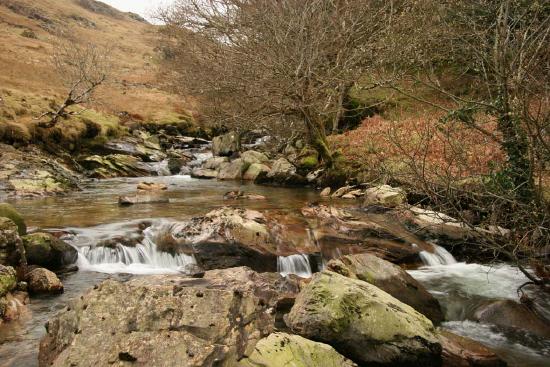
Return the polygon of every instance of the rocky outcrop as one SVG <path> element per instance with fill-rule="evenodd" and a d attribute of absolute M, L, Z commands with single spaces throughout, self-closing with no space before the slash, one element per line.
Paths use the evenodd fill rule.
<path fill-rule="evenodd" d="M 83 167 L 89 171 L 89 176 L 97 178 L 128 177 L 137 177 L 150 175 L 151 171 L 145 166 L 139 158 L 130 155 L 114 154 L 103 156 L 94 155 L 85 158 L 79 162 Z"/>
<path fill-rule="evenodd" d="M 474 319 L 480 322 L 493 324 L 505 328 L 509 328 L 523 330 L 543 338 L 550 338 L 550 323 L 546 320 L 540 317 L 528 307 L 512 300 L 497 300 L 481 305 L 474 313 Z"/>
<path fill-rule="evenodd" d="M 166 155 L 162 150 L 158 136 L 153 136 L 143 131 L 136 130 L 133 135 L 126 136 L 122 138 L 111 140 L 104 144 L 100 149 L 105 154 L 128 155 L 136 157 L 146 162 L 157 162 L 165 159 Z"/>
<path fill-rule="evenodd" d="M 19 235 L 26 235 L 27 228 L 24 219 L 21 215 L 14 207 L 9 204 L 5 203 L 0 203 L 0 217 L 8 218 L 16 224 L 18 231 Z"/>
<path fill-rule="evenodd" d="M 351 367 L 357 365 L 337 352 L 334 348 L 326 344 L 312 341 L 297 335 L 293 335 L 284 333 L 274 333 L 269 336 L 261 340 L 257 343 L 253 353 L 249 356 L 238 362 L 237 367 L 280 367 L 284 366 L 303 367 L 323 366 L 324 367 Z"/>
<path fill-rule="evenodd" d="M 78 253 L 75 248 L 61 240 L 47 233 L 34 233 L 22 237 L 23 243 L 25 250 L 28 264 L 41 266 L 50 269 L 59 269 L 65 266 L 75 263 L 78 257 Z"/>
<path fill-rule="evenodd" d="M 370 188 L 365 191 L 365 199 L 363 204 L 364 206 L 377 205 L 389 208 L 393 208 L 403 204 L 406 202 L 406 194 L 402 189 L 398 188 L 394 188 L 388 185 L 383 185 L 371 188 Z"/>
<path fill-rule="evenodd" d="M 314 275 L 311 281 L 298 296 L 286 320 L 289 327 L 298 334 L 310 339 L 328 343 L 345 356 L 360 364 L 387 365 L 408 365 L 439 366 L 441 362 L 441 348 L 434 327 L 428 319 L 413 309 L 373 285 L 359 280 L 351 279 L 329 271 L 325 271 Z"/>
<path fill-rule="evenodd" d="M 229 133 L 213 138 L 212 143 L 212 152 L 214 156 L 230 156 L 240 151 L 240 138 L 238 134 L 234 132 Z"/>
<path fill-rule="evenodd" d="M 430 319 L 434 324 L 438 324 L 444 321 L 444 316 L 438 301 L 419 283 L 400 267 L 371 254 L 359 254 L 355 255 L 344 256 L 338 259 L 331 260 L 327 265 L 327 269 L 353 279 L 358 279 L 369 283 L 379 288 L 404 303 L 410 306 Z"/>
<path fill-rule="evenodd" d="M 276 271 L 277 257 L 277 247 L 272 240 L 265 218 L 262 213 L 251 210 L 224 207 L 210 212 L 202 217 L 197 217 L 181 223 L 174 225 L 172 235 L 183 249 L 192 248 L 195 257 L 200 265 L 206 270 L 242 266 L 247 266 L 259 271 Z"/>
<path fill-rule="evenodd" d="M 44 293 L 55 294 L 59 293 L 63 293 L 64 290 L 63 285 L 55 273 L 43 268 L 34 268 L 27 273 L 26 277 L 28 284 L 28 289 L 30 293 L 39 294 Z"/>
<path fill-rule="evenodd" d="M 468 338 L 460 336 L 445 330 L 439 330 L 439 339 L 443 348 L 442 352 L 443 366 L 454 367 L 505 367 L 507 364 L 501 359 L 494 352 L 480 343 Z"/>
<path fill-rule="evenodd" d="M 255 183 L 262 184 L 284 186 L 302 186 L 308 184 L 306 178 L 297 173 L 297 168 L 285 158 L 280 158 L 274 162 L 270 171 L 266 173 L 260 173 L 255 180 Z"/>
<path fill-rule="evenodd" d="M 238 360 L 253 354 L 256 343 L 273 332 L 275 317 L 273 311 L 280 290 L 285 288 L 285 280 L 276 273 L 265 277 L 243 268 L 206 272 L 203 279 L 189 278 L 178 276 L 152 276 L 136 278 L 124 283 L 111 280 L 106 281 L 70 303 L 68 307 L 48 323 L 46 336 L 41 340 L 39 358 L 40 366 L 102 366 L 132 362 L 137 365 L 150 366 L 227 366 L 236 365 Z"/>

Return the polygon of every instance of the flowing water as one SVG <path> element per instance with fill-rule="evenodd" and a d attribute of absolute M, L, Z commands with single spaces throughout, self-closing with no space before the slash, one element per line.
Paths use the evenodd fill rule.
<path fill-rule="evenodd" d="M 185 175 L 159 177 L 114 179 L 86 182 L 80 191 L 61 197 L 26 200 L 12 202 L 25 217 L 31 230 L 37 228 L 58 234 L 79 251 L 78 272 L 61 276 L 66 292 L 58 296 L 33 297 L 25 315 L 18 320 L 4 325 L 0 328 L 0 366 L 37 366 L 38 341 L 45 334 L 44 323 L 64 307 L 69 299 L 76 297 L 108 277 L 123 280 L 146 274 L 179 273 L 195 262 L 194 257 L 181 254 L 171 254 L 157 251 L 157 239 L 172 228 L 175 223 L 226 205 L 239 206 L 291 216 L 307 203 L 319 200 L 318 193 L 305 189 L 291 189 L 256 186 L 252 184 L 241 185 L 233 181 L 197 180 Z M 503 332 L 490 325 L 479 324 L 467 320 L 475 306 L 488 299 L 501 298 L 518 299 L 515 289 L 526 280 L 514 267 L 504 264 L 489 267 L 477 264 L 458 263 L 443 247 L 435 246 L 434 252 L 424 251 L 420 255 L 426 266 L 416 270 L 410 270 L 410 274 L 424 284 L 441 302 L 448 320 L 443 326 L 455 332 L 478 340 L 496 349 L 513 366 L 544 366 L 550 356 L 549 342 Z M 117 205 L 118 196 L 134 194 L 138 183 L 144 180 L 166 184 L 169 189 L 161 194 L 170 199 L 170 203 L 146 204 L 123 207 Z M 311 277 L 313 269 L 323 268 L 326 259 L 298 253 L 277 258 L 277 269 L 282 275 L 295 274 L 302 277 Z M 222 194 L 234 190 L 253 192 L 266 196 L 268 200 L 254 201 L 225 201 Z M 316 242 L 307 228 L 303 228 L 303 222 L 298 221 L 288 229 L 296 232 L 296 242 L 303 241 Z M 198 162 L 209 157 L 209 152 L 197 156 Z"/>

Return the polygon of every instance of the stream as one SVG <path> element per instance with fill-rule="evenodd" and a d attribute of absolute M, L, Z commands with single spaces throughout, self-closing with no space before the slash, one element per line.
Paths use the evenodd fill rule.
<path fill-rule="evenodd" d="M 177 273 L 187 265 L 194 263 L 194 258 L 183 254 L 173 256 L 156 250 L 155 238 L 177 221 L 204 214 L 216 208 L 226 205 L 239 206 L 262 211 L 269 210 L 293 214 L 307 203 L 320 200 L 318 193 L 308 189 L 264 187 L 230 181 L 198 180 L 185 175 L 171 176 L 94 180 L 84 183 L 83 190 L 66 196 L 35 199 L 22 199 L 12 202 L 25 218 L 29 227 L 60 233 L 63 239 L 79 250 L 78 272 L 59 276 L 65 286 L 65 293 L 58 296 L 32 297 L 27 313 L 18 320 L 4 325 L 0 330 L 0 366 L 21 367 L 37 366 L 38 344 L 45 332 L 44 325 L 48 319 L 64 308 L 66 302 L 107 278 L 123 280 L 146 274 Z M 422 283 L 441 302 L 447 321 L 442 326 L 458 334 L 470 337 L 491 347 L 512 366 L 547 366 L 550 358 L 550 340 L 535 339 L 530 336 L 502 331 L 491 325 L 467 321 L 474 307 L 489 299 L 518 299 L 516 288 L 527 280 L 515 267 L 506 264 L 486 265 L 459 263 L 445 249 L 436 246 L 436 253 L 424 253 L 422 257 L 425 266 L 408 272 Z M 137 205 L 121 208 L 117 202 L 119 196 L 135 193 L 136 185 L 143 180 L 167 184 L 168 190 L 162 194 L 170 199 L 170 203 Z M 311 258 L 300 254 L 278 258 L 277 268 L 282 275 L 296 274 L 302 277 L 311 277 L 313 267 Z M 268 200 L 252 201 L 223 201 L 224 193 L 236 189 L 265 195 Z M 109 240 L 114 237 L 134 239 L 139 243 L 133 248 L 119 243 L 113 246 L 95 247 L 98 242 Z M 137 237 L 139 225 L 145 221 L 150 222 L 142 237 Z M 549 310 L 548 300 L 542 300 L 545 311 Z"/>

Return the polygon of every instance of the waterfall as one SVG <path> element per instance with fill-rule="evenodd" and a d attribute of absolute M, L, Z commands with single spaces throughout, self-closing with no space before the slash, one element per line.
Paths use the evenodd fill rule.
<path fill-rule="evenodd" d="M 454 257 L 444 248 L 438 245 L 432 244 L 434 248 L 434 252 L 422 251 L 419 254 L 420 257 L 423 263 L 427 266 L 448 265 L 457 263 Z"/>
<path fill-rule="evenodd" d="M 134 246 L 128 246 L 118 243 L 112 247 L 90 245 L 80 246 L 76 247 L 79 253 L 78 262 L 79 269 L 109 273 L 159 274 L 168 273 L 177 273 L 185 271 L 186 267 L 196 263 L 194 257 L 183 254 L 174 254 L 158 251 L 154 239 L 159 230 L 165 230 L 164 226 L 151 226 L 143 231 L 144 239 L 139 243 Z"/>
<path fill-rule="evenodd" d="M 300 254 L 294 254 L 296 255 L 284 256 L 279 256 L 277 262 L 277 270 L 282 276 L 286 276 L 290 274 L 294 274 L 300 277 L 304 278 L 308 278 L 312 276 L 312 272 L 310 264 L 308 255 Z"/>

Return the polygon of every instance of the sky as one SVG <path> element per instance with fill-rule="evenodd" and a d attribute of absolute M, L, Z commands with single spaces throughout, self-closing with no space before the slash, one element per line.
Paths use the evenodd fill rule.
<path fill-rule="evenodd" d="M 150 20 L 151 12 L 158 8 L 159 6 L 163 6 L 169 4 L 172 0 L 99 0 L 110 5 L 122 11 L 128 12 L 129 11 L 139 14 L 146 18 Z"/>

